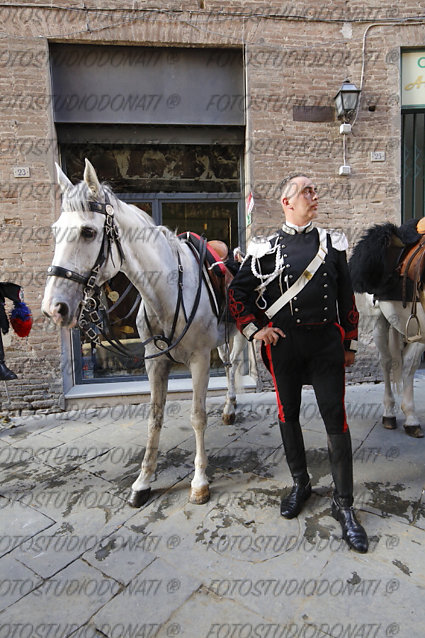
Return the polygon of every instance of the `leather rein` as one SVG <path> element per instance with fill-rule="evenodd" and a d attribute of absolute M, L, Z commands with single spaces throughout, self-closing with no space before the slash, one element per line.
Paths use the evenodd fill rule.
<path fill-rule="evenodd" d="M 89 275 L 85 277 L 77 272 L 58 266 L 51 265 L 47 271 L 47 276 L 56 276 L 70 281 L 74 281 L 84 286 L 78 321 L 78 326 L 92 343 L 108 349 L 101 341 L 101 337 L 108 342 L 111 347 L 118 354 L 132 359 L 134 355 L 117 340 L 112 340 L 104 333 L 102 321 L 99 310 L 107 310 L 102 304 L 100 298 L 101 287 L 96 284 L 96 280 L 101 268 L 111 254 L 112 244 L 116 244 L 120 257 L 121 263 L 126 259 L 122 248 L 118 229 L 114 219 L 114 208 L 110 202 L 107 194 L 105 194 L 105 203 L 96 202 L 92 201 L 88 202 L 89 210 L 105 216 L 104 230 L 101 247 L 94 265 Z M 155 358 L 165 354 L 173 361 L 169 351 L 175 348 L 187 332 L 194 318 L 198 308 L 202 289 L 202 270 L 207 248 L 207 242 L 202 238 L 198 264 L 198 285 L 192 309 L 188 318 L 184 304 L 183 295 L 183 269 L 179 253 L 177 253 L 178 269 L 177 287 L 178 293 L 171 331 L 168 337 L 163 334 L 154 335 L 145 310 L 145 319 L 151 336 L 139 345 L 144 347 L 153 341 L 159 352 L 144 357 L 144 360 Z M 180 311 L 182 310 L 186 323 L 180 335 L 173 341 Z M 118 305 L 119 299 L 114 305 Z"/>

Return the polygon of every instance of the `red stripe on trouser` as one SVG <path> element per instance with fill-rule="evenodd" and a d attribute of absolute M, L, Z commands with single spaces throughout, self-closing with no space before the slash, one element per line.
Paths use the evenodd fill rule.
<path fill-rule="evenodd" d="M 342 402 L 344 411 L 344 419 L 343 432 L 349 431 L 348 430 L 348 425 L 346 416 L 345 405 L 345 367 L 344 369 L 344 378 Z M 342 326 L 335 322 L 336 327 L 338 328 L 341 334 L 341 341 L 343 345 L 345 334 L 345 332 Z"/>
<path fill-rule="evenodd" d="M 267 344 L 265 347 L 267 356 L 270 364 L 270 371 L 275 389 L 278 408 L 279 421 L 285 422 L 285 417 L 282 403 L 281 402 L 278 390 L 277 385 L 276 379 L 273 366 L 271 352 L 271 344 Z"/>

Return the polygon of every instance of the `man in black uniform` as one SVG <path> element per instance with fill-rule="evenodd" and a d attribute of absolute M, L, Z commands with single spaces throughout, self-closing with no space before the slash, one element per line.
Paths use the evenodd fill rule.
<path fill-rule="evenodd" d="M 311 484 L 307 469 L 303 437 L 299 421 L 302 384 L 312 384 L 327 433 L 329 455 L 334 484 L 332 514 L 341 524 L 343 536 L 350 547 L 363 553 L 368 551 L 368 539 L 364 529 L 357 520 L 353 508 L 353 479 L 351 439 L 346 419 L 344 403 L 345 383 L 345 368 L 354 362 L 357 336 L 358 316 L 346 260 L 347 241 L 343 233 L 329 232 L 313 226 L 311 221 L 317 216 L 318 196 L 313 182 L 302 173 L 288 177 L 283 183 L 281 199 L 285 220 L 281 230 L 267 238 L 258 238 L 250 243 L 244 263 L 229 288 L 229 307 L 239 329 L 247 339 L 261 340 L 263 358 L 272 375 L 277 395 L 280 428 L 287 461 L 294 483 L 290 493 L 281 500 L 281 514 L 286 518 L 296 517 L 311 494 Z"/>

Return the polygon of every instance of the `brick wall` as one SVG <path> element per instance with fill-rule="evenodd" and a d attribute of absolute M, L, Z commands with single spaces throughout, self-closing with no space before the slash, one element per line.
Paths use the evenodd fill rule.
<path fill-rule="evenodd" d="M 247 90 L 247 122 L 246 193 L 253 190 L 255 203 L 251 233 L 272 231 L 282 221 L 278 199 L 279 183 L 288 172 L 303 170 L 313 177 L 321 190 L 321 224 L 344 229 L 352 246 L 367 225 L 387 220 L 400 221 L 400 160 L 399 47 L 423 46 L 423 24 L 370 26 L 380 20 L 413 18 L 418 12 L 417 3 L 324 1 L 318 6 L 309 2 L 226 2 L 191 0 L 183 4 L 171 1 L 160 3 L 138 2 L 138 10 L 124 9 L 122 1 L 109 1 L 107 11 L 101 2 L 57 2 L 53 8 L 34 1 L 31 8 L 19 3 L 0 8 L 2 31 L 0 54 L 0 123 L 1 139 L 0 168 L 0 236 L 4 240 L 0 258 L 1 279 L 22 283 L 36 323 L 30 336 L 24 340 L 13 337 L 6 349 L 6 362 L 20 377 L 8 386 L 12 402 L 7 403 L 5 393 L 1 391 L 2 413 L 7 411 L 60 410 L 62 388 L 60 335 L 41 317 L 40 306 L 45 282 L 44 273 L 53 256 L 49 228 L 59 212 L 58 192 L 54 184 L 54 161 L 58 158 L 52 113 L 48 48 L 48 41 L 141 45 L 245 47 Z M 359 86 L 362 69 L 362 42 L 367 28 L 364 81 L 360 111 L 348 143 L 348 162 L 352 168 L 351 177 L 338 177 L 338 168 L 342 163 L 342 142 L 337 122 L 294 122 L 293 106 L 333 106 L 333 97 L 347 76 Z M 354 380 L 379 378 L 375 354 L 370 348 L 370 329 L 362 336 L 365 347 L 355 371 L 348 376 Z M 386 163 L 371 163 L 370 150 L 386 150 Z M 29 166 L 31 177 L 19 179 L 12 177 L 15 166 Z M 220 108 L 228 108 L 224 97 Z"/>

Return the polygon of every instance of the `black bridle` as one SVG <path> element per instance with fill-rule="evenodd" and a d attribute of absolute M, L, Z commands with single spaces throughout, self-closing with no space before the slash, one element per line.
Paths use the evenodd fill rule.
<path fill-rule="evenodd" d="M 109 200 L 107 193 L 105 193 L 105 203 L 90 201 L 88 205 L 90 211 L 100 213 L 105 216 L 102 243 L 95 263 L 88 276 L 84 276 L 74 271 L 58 266 L 51 265 L 47 271 L 47 276 L 55 276 L 84 285 L 83 298 L 80 304 L 80 312 L 78 320 L 78 325 L 90 341 L 102 347 L 101 337 L 107 341 L 117 353 L 130 358 L 134 356 L 116 340 L 112 341 L 103 331 L 102 321 L 99 312 L 101 307 L 100 294 L 101 288 L 95 283 L 101 268 L 112 253 L 112 244 L 116 245 L 120 256 L 121 264 L 125 259 L 118 230 L 114 218 L 114 209 Z M 177 282 L 178 292 L 177 301 L 170 336 L 160 335 L 154 335 L 145 310 L 145 320 L 151 336 L 140 344 L 143 348 L 153 341 L 159 352 L 144 357 L 145 360 L 158 357 L 164 354 L 173 360 L 169 352 L 177 346 L 188 330 L 194 318 L 199 305 L 202 287 L 202 271 L 208 243 L 202 238 L 198 261 L 199 270 L 198 285 L 192 310 L 188 318 L 184 305 L 183 294 L 183 270 L 179 253 L 177 253 L 178 267 L 178 278 Z M 182 309 L 186 323 L 184 329 L 177 339 L 173 342 L 180 309 Z"/>
<path fill-rule="evenodd" d="M 91 341 L 101 345 L 99 335 L 90 324 L 97 326 L 101 326 L 101 319 L 98 312 L 100 305 L 100 288 L 96 283 L 97 277 L 101 268 L 112 253 L 112 244 L 116 244 L 120 256 L 121 264 L 125 259 L 119 236 L 119 232 L 114 219 L 114 208 L 110 202 L 107 194 L 105 194 L 105 203 L 90 201 L 88 205 L 90 211 L 100 213 L 105 216 L 103 231 L 102 243 L 95 263 L 88 276 L 84 276 L 74 271 L 58 266 L 51 265 L 47 271 L 47 276 L 55 276 L 84 285 L 83 298 L 80 304 L 80 313 L 78 321 L 79 326 Z"/>

